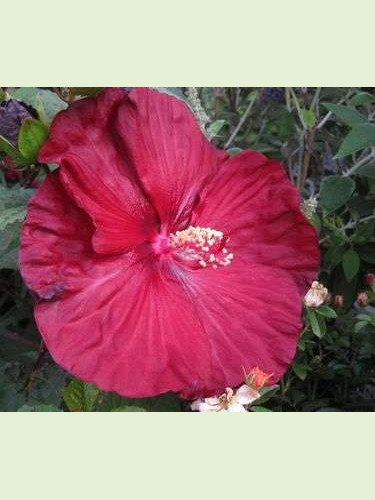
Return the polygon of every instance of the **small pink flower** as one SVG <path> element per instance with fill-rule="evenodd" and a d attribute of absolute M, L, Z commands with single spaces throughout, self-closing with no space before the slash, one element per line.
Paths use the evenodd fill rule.
<path fill-rule="evenodd" d="M 360 306 L 367 306 L 368 302 L 368 294 L 365 292 L 360 292 L 357 296 L 357 301 Z"/>
<path fill-rule="evenodd" d="M 233 388 L 226 387 L 226 392 L 219 396 L 209 397 L 204 399 L 200 398 L 196 400 L 191 404 L 191 408 L 193 411 L 208 412 L 247 412 L 245 406 L 251 403 L 261 396 L 256 390 L 255 390 L 247 385 L 241 385 L 234 394 Z"/>
<path fill-rule="evenodd" d="M 375 274 L 371 273 L 368 273 L 366 277 L 366 281 L 368 285 L 371 285 L 375 283 Z"/>

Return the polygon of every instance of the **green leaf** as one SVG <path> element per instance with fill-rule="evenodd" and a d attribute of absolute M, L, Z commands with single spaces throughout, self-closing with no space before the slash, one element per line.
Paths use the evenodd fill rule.
<path fill-rule="evenodd" d="M 297 376 L 302 381 L 306 379 L 307 374 L 307 370 L 306 366 L 301 364 L 295 363 L 292 364 L 292 369 L 293 371 Z"/>
<path fill-rule="evenodd" d="M 364 106 L 371 103 L 375 102 L 375 96 L 367 92 L 359 92 L 353 97 L 352 97 L 351 101 L 350 101 L 353 106 Z"/>
<path fill-rule="evenodd" d="M 354 243 L 359 244 L 363 244 L 370 240 L 373 236 L 375 233 L 375 219 L 374 221 L 370 221 L 366 223 L 361 224 L 358 229 L 350 238 L 350 240 Z"/>
<path fill-rule="evenodd" d="M 26 212 L 26 208 L 21 206 L 19 207 L 10 208 L 6 209 L 2 209 L 0 215 L 0 231 L 4 230 L 8 225 L 13 223 L 16 222 L 21 221 L 24 219 Z"/>
<path fill-rule="evenodd" d="M 311 110 L 305 109 L 301 109 L 301 112 L 304 123 L 309 127 L 313 127 L 316 123 L 316 117 L 313 111 Z"/>
<path fill-rule="evenodd" d="M 354 127 L 344 139 L 335 158 L 340 158 L 354 153 L 365 148 L 375 145 L 375 125 L 369 124 L 362 124 Z"/>
<path fill-rule="evenodd" d="M 18 150 L 18 149 L 13 146 L 10 142 L 0 135 L 0 150 L 9 156 L 15 161 L 18 166 L 23 166 L 27 165 L 27 161 L 25 159 Z"/>
<path fill-rule="evenodd" d="M 35 108 L 38 112 L 40 118 L 44 123 L 49 124 L 57 113 L 58 112 L 67 108 L 69 105 L 59 98 L 57 94 L 47 89 L 41 89 L 34 87 L 21 87 L 10 93 L 11 97 L 18 99 Z"/>
<path fill-rule="evenodd" d="M 234 148 L 229 148 L 227 151 L 228 154 L 232 156 L 233 156 L 241 152 L 242 150 L 243 149 L 236 147 L 232 147 Z"/>
<path fill-rule="evenodd" d="M 97 95 L 99 92 L 103 87 L 72 87 L 71 86 L 70 91 L 73 96 L 80 97 L 91 97 Z"/>
<path fill-rule="evenodd" d="M 366 164 L 368 165 L 364 165 L 361 167 L 356 171 L 357 175 L 359 175 L 363 177 L 367 177 L 373 179 L 375 179 L 375 164 Z"/>
<path fill-rule="evenodd" d="M 337 266 L 342 260 L 343 254 L 345 253 L 345 249 L 344 247 L 335 245 L 336 246 L 330 246 L 325 255 L 324 260 L 325 265 L 331 265 L 333 268 Z"/>
<path fill-rule="evenodd" d="M 216 137 L 224 126 L 226 122 L 226 120 L 224 120 L 220 119 L 222 120 L 217 120 L 210 125 L 207 130 L 207 136 L 209 140 L 211 140 Z"/>
<path fill-rule="evenodd" d="M 0 269 L 17 269 L 18 265 L 18 258 L 19 236 L 20 225 L 26 212 L 26 207 L 33 190 L 16 188 L 11 189 L 0 186 Z"/>
<path fill-rule="evenodd" d="M 89 412 L 93 411 L 94 406 L 100 392 L 96 386 L 75 379 L 70 382 L 68 386 L 63 389 L 63 399 L 66 405 L 71 412 Z"/>
<path fill-rule="evenodd" d="M 24 382 L 21 378 L 22 365 L 18 362 L 7 362 L 0 358 L 0 411 L 15 411 L 26 403 L 25 396 L 23 390 Z"/>
<path fill-rule="evenodd" d="M 275 122 L 278 128 L 277 135 L 280 139 L 280 140 L 284 141 L 293 136 L 296 126 L 293 114 L 283 107 L 281 107 L 276 110 L 275 115 Z"/>
<path fill-rule="evenodd" d="M 315 336 L 319 338 L 321 338 L 325 335 L 326 331 L 326 325 L 325 321 L 323 317 L 319 316 L 313 311 L 309 310 L 308 313 L 309 322 L 312 330 Z"/>
<path fill-rule="evenodd" d="M 360 321 L 355 324 L 354 329 L 355 333 L 357 333 L 362 330 L 362 329 L 368 325 L 368 322 L 366 321 Z"/>
<path fill-rule="evenodd" d="M 337 318 L 337 315 L 336 311 L 331 308 L 327 306 L 322 305 L 315 309 L 316 313 L 317 313 L 325 317 L 332 319 Z"/>
<path fill-rule="evenodd" d="M 347 250 L 343 257 L 342 264 L 345 276 L 348 282 L 351 282 L 353 278 L 357 275 L 360 265 L 360 258 L 357 252 L 351 248 Z"/>
<path fill-rule="evenodd" d="M 26 206 L 30 198 L 35 191 L 32 189 L 28 189 L 16 187 L 17 188 L 8 188 L 0 185 L 0 209 L 7 208 L 16 208 L 21 205 Z"/>
<path fill-rule="evenodd" d="M 24 120 L 20 129 L 18 140 L 18 147 L 20 152 L 24 158 L 28 160 L 29 163 L 34 163 L 37 159 L 38 153 L 40 148 L 47 138 L 48 136 L 48 128 L 41 122 L 37 120 L 33 119 Z"/>
<path fill-rule="evenodd" d="M 256 404 L 262 404 L 269 400 L 270 399 L 277 393 L 279 389 L 279 385 L 273 385 L 271 386 L 266 386 L 262 388 L 259 390 L 260 396 L 256 401 Z"/>
<path fill-rule="evenodd" d="M 148 411 L 144 408 L 136 406 L 122 406 L 111 410 L 111 412 L 146 412 Z"/>
<path fill-rule="evenodd" d="M 16 270 L 18 267 L 18 258 L 19 236 L 19 232 L 20 226 L 18 223 L 14 223 L 7 226 L 4 230 L 0 231 L 0 269 L 11 269 Z"/>
<path fill-rule="evenodd" d="M 363 245 L 359 247 L 356 247 L 356 250 L 359 255 L 361 259 L 368 263 L 373 264 L 375 264 L 375 244 L 366 244 L 368 245 Z"/>
<path fill-rule="evenodd" d="M 251 411 L 254 412 L 271 412 L 273 411 L 269 409 L 262 406 L 251 406 Z"/>
<path fill-rule="evenodd" d="M 348 177 L 343 177 L 336 175 L 332 175 L 322 180 L 320 191 L 320 204 L 326 214 L 330 213 L 338 209 L 348 201 L 354 191 L 355 187 L 354 181 Z"/>
<path fill-rule="evenodd" d="M 367 117 L 358 112 L 357 110 L 348 106 L 330 103 L 322 103 L 325 108 L 335 114 L 338 119 L 347 125 L 351 127 L 358 125 L 363 124 L 368 122 Z"/>
<path fill-rule="evenodd" d="M 55 406 L 53 405 L 49 405 L 39 404 L 31 406 L 25 404 L 18 409 L 17 412 L 61 412 L 61 410 Z"/>

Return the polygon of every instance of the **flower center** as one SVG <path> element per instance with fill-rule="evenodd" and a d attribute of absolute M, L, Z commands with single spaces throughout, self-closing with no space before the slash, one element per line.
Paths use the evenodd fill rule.
<path fill-rule="evenodd" d="M 190 226 L 186 229 L 169 235 L 169 242 L 170 248 L 176 258 L 195 267 L 200 267 L 204 268 L 209 267 L 216 269 L 220 266 L 227 266 L 233 261 L 233 253 L 229 253 L 225 245 L 228 240 L 221 231 L 208 228 Z"/>
<path fill-rule="evenodd" d="M 221 408 L 228 409 L 231 405 L 235 403 L 235 398 L 233 390 L 230 388 L 226 388 L 226 392 L 219 397 L 219 403 L 218 403 Z"/>

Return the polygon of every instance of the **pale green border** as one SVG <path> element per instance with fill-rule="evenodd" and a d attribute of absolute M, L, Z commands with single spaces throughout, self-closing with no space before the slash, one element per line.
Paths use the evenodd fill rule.
<path fill-rule="evenodd" d="M 187 3 L 170 0 L 126 2 L 108 0 L 100 4 L 67 0 L 57 4 L 49 1 L 32 0 L 21 4 L 15 11 L 10 4 L 3 12 L 1 27 L 2 50 L 1 73 L 2 85 L 15 86 L 141 86 L 216 86 L 371 86 L 374 82 L 373 48 L 374 16 L 374 2 L 358 0 L 352 5 L 334 0 L 257 1 L 191 0 Z"/>
<path fill-rule="evenodd" d="M 5 500 L 61 500 L 72 499 L 131 500 L 230 499 L 347 500 L 373 498 L 373 451 L 375 447 L 373 414 L 328 413 L 230 414 L 124 414 L 49 414 L 22 413 L 1 415 L 1 497 Z"/>
<path fill-rule="evenodd" d="M 203 414 L 103 414 L 1 413 L 0 417 L 1 473 L 0 493 L 5 500 L 112 499 L 206 499 L 237 498 L 305 500 L 369 498 L 373 497 L 374 415 L 365 413 Z M 3 6 L 1 34 L 2 42 L 1 85 L 8 86 L 314 86 L 372 86 L 375 81 L 373 38 L 374 28 L 374 4 L 360 0 L 352 4 L 335 1 L 252 2 L 216 1 L 103 2 L 101 11 L 95 3 L 67 1 L 57 3 L 33 1 Z"/>

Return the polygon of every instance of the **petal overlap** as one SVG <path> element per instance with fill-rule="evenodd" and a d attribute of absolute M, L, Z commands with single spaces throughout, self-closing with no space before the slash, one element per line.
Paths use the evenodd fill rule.
<path fill-rule="evenodd" d="M 124 133 L 123 138 L 126 149 L 131 155 L 140 180 L 159 216 L 162 227 L 169 233 L 185 227 L 202 188 L 217 172 L 221 164 L 228 156 L 225 152 L 217 150 L 207 139 L 201 131 L 193 115 L 183 102 L 155 90 L 142 88 L 135 88 L 119 109 L 119 127 Z"/>
<path fill-rule="evenodd" d="M 98 97 L 75 102 L 68 110 L 60 112 L 51 125 L 49 140 L 44 145 L 39 155 L 39 160 L 48 163 L 59 163 L 61 171 L 61 180 L 78 205 L 91 217 L 96 228 L 93 238 L 94 249 L 99 253 L 121 253 L 154 236 L 157 230 L 157 218 L 139 183 L 134 167 L 121 143 L 121 132 L 116 128 L 118 109 L 126 97 L 122 89 L 107 89 Z"/>

